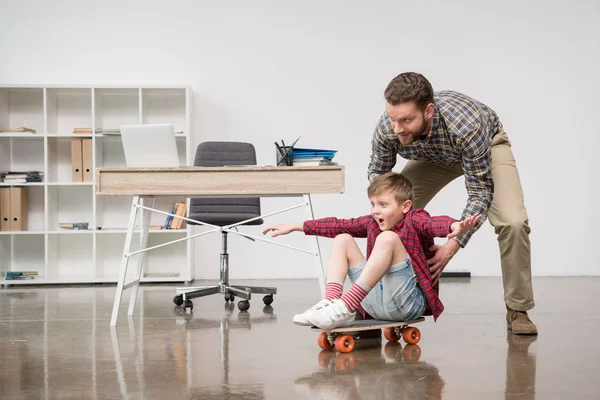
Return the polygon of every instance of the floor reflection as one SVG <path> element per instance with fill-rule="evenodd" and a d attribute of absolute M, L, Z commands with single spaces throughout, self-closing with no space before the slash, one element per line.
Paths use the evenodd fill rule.
<path fill-rule="evenodd" d="M 533 400 L 535 396 L 536 368 L 537 361 L 535 354 L 529 352 L 529 346 L 537 340 L 537 336 L 527 336 L 517 335 L 507 332 L 507 339 L 506 378 L 505 399 Z"/>
<path fill-rule="evenodd" d="M 383 338 L 357 339 L 355 350 L 349 353 L 338 353 L 334 351 L 323 350 L 316 356 L 319 370 L 309 375 L 298 378 L 295 383 L 296 393 L 302 393 L 307 398 L 346 399 L 395 399 L 399 398 L 422 399 L 441 399 L 445 381 L 441 378 L 438 368 L 420 360 L 422 351 L 419 345 L 403 345 L 398 342 L 386 342 Z"/>

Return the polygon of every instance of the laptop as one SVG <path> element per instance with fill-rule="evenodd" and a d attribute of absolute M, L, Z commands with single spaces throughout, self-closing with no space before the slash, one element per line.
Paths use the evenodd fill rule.
<path fill-rule="evenodd" d="M 179 167 L 180 164 L 173 124 L 147 124 L 145 125 L 120 125 L 121 135 L 127 167 Z"/>

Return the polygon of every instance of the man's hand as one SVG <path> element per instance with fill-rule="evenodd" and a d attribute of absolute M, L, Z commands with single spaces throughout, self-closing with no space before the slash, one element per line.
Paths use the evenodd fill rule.
<path fill-rule="evenodd" d="M 474 227 L 481 217 L 481 214 L 476 214 L 461 221 L 452 223 L 450 228 L 451 232 L 447 237 L 450 239 L 462 234 L 468 231 Z"/>
<path fill-rule="evenodd" d="M 460 246 L 456 240 L 450 239 L 448 242 L 441 246 L 439 245 L 434 245 L 429 248 L 429 250 L 435 252 L 434 256 L 430 259 L 428 261 L 432 275 L 432 285 L 435 285 L 438 281 L 440 277 L 442 272 L 447 264 L 460 248 Z"/>
<path fill-rule="evenodd" d="M 294 231 L 303 231 L 303 224 L 302 223 L 298 224 L 279 224 L 268 227 L 262 232 L 263 236 L 269 232 L 272 231 L 271 237 L 276 237 L 280 235 L 285 235 L 290 233 Z"/>

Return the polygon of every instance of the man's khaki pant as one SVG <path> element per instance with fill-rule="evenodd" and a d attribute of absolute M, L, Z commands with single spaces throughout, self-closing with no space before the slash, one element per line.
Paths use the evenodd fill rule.
<path fill-rule="evenodd" d="M 527 213 L 524 203 L 522 188 L 510 142 L 506 133 L 502 129 L 493 138 L 491 153 L 492 161 L 492 174 L 495 188 L 492 203 L 488 214 L 488 218 L 498 237 L 501 260 L 505 302 L 511 309 L 519 311 L 527 311 L 534 307 L 534 302 L 531 278 L 531 257 L 529 236 L 530 230 Z M 458 163 L 450 166 L 412 160 L 407 162 L 402 172 L 412 183 L 414 187 L 414 208 L 424 208 L 435 195 L 450 182 L 463 174 L 462 166 Z"/>

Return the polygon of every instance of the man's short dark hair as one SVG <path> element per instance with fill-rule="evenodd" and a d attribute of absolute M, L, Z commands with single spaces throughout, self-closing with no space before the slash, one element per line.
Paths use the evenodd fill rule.
<path fill-rule="evenodd" d="M 389 83 L 384 93 L 385 98 L 388 103 L 393 106 L 407 102 L 416 102 L 417 106 L 420 110 L 424 110 L 427 105 L 434 102 L 433 89 L 429 81 L 421 74 L 413 72 L 406 72 L 398 75 Z"/>

